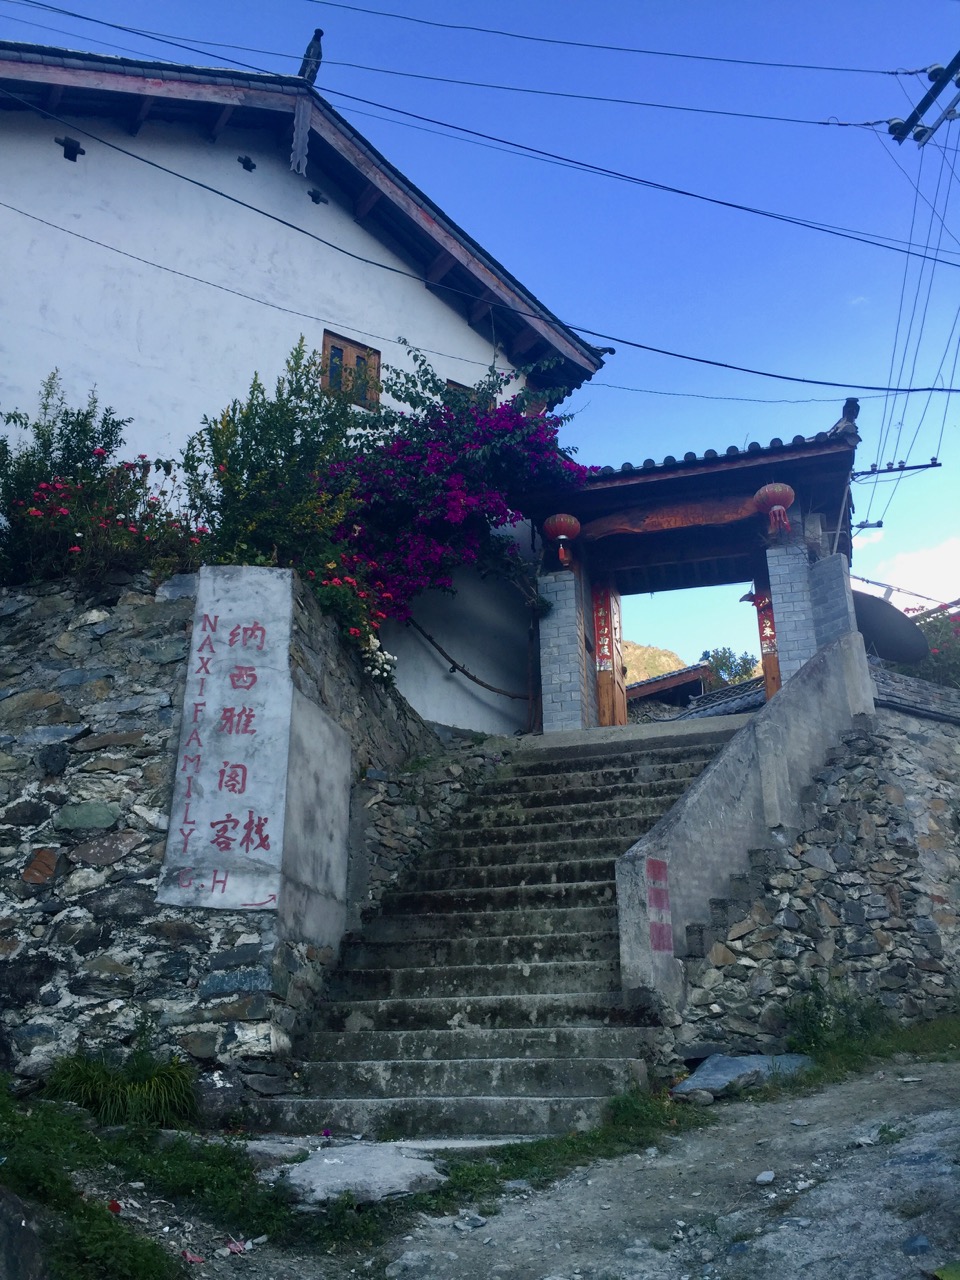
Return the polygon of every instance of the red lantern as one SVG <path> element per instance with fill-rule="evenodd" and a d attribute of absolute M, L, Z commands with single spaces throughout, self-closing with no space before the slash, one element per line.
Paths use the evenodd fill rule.
<path fill-rule="evenodd" d="M 562 565 L 569 566 L 572 561 L 572 554 L 567 544 L 578 536 L 581 529 L 580 523 L 575 516 L 567 514 L 556 514 L 546 519 L 543 524 L 543 535 L 549 540 L 559 543 L 559 558 Z"/>
<path fill-rule="evenodd" d="M 795 492 L 789 485 L 777 482 L 762 486 L 757 492 L 754 498 L 759 511 L 769 514 L 769 529 L 771 534 L 781 531 L 790 532 L 790 526 L 786 511 L 795 501 Z"/>

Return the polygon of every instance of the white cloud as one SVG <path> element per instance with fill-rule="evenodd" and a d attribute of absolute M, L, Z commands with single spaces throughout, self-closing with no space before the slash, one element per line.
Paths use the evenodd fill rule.
<path fill-rule="evenodd" d="M 871 576 L 902 589 L 919 593 L 941 603 L 952 602 L 960 597 L 960 536 L 953 536 L 934 546 L 916 551 L 900 553 L 880 562 Z M 898 593 L 892 598 L 901 609 L 907 601 L 905 596 Z"/>
<path fill-rule="evenodd" d="M 867 529 L 857 533 L 854 543 L 854 550 L 859 551 L 866 547 L 877 544 L 884 540 L 884 531 L 881 529 Z"/>

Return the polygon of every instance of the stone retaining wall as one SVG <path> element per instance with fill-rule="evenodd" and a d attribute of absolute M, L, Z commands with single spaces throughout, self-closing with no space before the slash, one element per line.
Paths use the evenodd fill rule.
<path fill-rule="evenodd" d="M 900 1019 L 928 1017 L 956 1009 L 960 970 L 960 726 L 882 708 L 869 731 L 848 733 L 816 777 L 810 824 L 778 849 L 754 855 L 754 875 L 738 909 L 729 902 L 730 926 L 702 961 L 687 960 L 688 994 L 676 1040 L 681 1054 L 692 1054 L 713 1046 L 752 1051 L 782 1048 L 784 1004 L 815 981 L 834 980 L 878 1000 Z"/>
<path fill-rule="evenodd" d="M 154 594 L 145 578 L 117 580 L 87 594 L 59 584 L 0 592 L 0 1066 L 25 1077 L 39 1077 L 53 1059 L 81 1044 L 94 1049 L 122 1046 L 144 1012 L 158 1019 L 163 1041 L 208 1065 L 231 1063 L 243 1068 L 248 1083 L 266 1092 L 280 1086 L 286 1069 L 278 1063 L 335 954 L 278 935 L 275 914 L 158 906 L 155 896 L 169 808 L 193 605 L 193 581 L 175 578 Z M 493 762 L 467 742 L 446 748 L 397 693 L 364 677 L 358 657 L 340 645 L 335 626 L 305 593 L 299 593 L 291 665 L 296 686 L 350 734 L 354 756 L 352 875 L 359 898 L 371 908 L 433 826 L 458 804 L 464 780 Z M 419 758 L 419 767 L 403 775 L 403 761 Z"/>

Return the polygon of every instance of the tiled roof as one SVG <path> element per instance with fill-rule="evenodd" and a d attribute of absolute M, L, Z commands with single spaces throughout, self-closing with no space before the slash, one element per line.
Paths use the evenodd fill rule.
<path fill-rule="evenodd" d="M 626 461 L 618 468 L 606 466 L 594 472 L 587 480 L 587 484 L 604 482 L 612 477 L 692 469 L 738 457 L 750 459 L 775 456 L 785 452 L 812 452 L 822 451 L 823 446 L 831 444 L 853 449 L 859 439 L 854 424 L 845 424 L 844 428 L 818 433 L 811 437 L 796 435 L 789 442 L 775 437 L 766 446 L 752 441 L 743 449 L 731 444 L 722 454 L 713 449 L 706 450 L 702 456 L 688 451 L 680 458 L 668 454 L 660 463 L 649 457 L 638 465 Z"/>
<path fill-rule="evenodd" d="M 668 680 L 675 680 L 679 677 L 689 676 L 693 678 L 704 673 L 707 669 L 704 664 L 700 663 L 655 675 L 644 680 L 629 683 L 626 687 L 628 694 L 633 691 L 642 690 Z"/>
<path fill-rule="evenodd" d="M 761 708 L 765 703 L 765 691 L 763 676 L 746 681 L 726 686 L 718 690 L 705 694 L 691 702 L 690 707 L 675 719 L 702 718 L 713 716 L 735 714 Z"/>
<path fill-rule="evenodd" d="M 925 680 L 886 670 L 878 665 L 872 665 L 871 672 L 877 691 L 877 705 L 893 708 L 924 718 L 937 719 L 960 725 L 960 691 L 941 686 Z"/>
<path fill-rule="evenodd" d="M 207 83 L 214 81 L 237 87 L 255 86 L 286 89 L 292 93 L 303 92 L 305 82 L 296 76 L 231 68 L 199 66 L 147 59 L 140 59 L 18 42 L 0 41 L 0 51 L 5 61 L 47 66 L 96 71 L 141 78 L 147 73 L 154 79 L 192 83 Z"/>

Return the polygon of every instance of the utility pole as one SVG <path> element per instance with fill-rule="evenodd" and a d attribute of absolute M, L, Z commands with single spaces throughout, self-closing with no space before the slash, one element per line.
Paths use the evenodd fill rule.
<path fill-rule="evenodd" d="M 957 107 L 960 102 L 960 90 L 931 126 L 920 123 L 926 111 L 952 82 L 960 89 L 960 52 L 958 52 L 946 67 L 935 65 L 928 70 L 928 79 L 932 82 L 931 87 L 907 118 L 906 120 L 894 119 L 888 122 L 888 132 L 900 145 L 911 135 L 919 147 L 925 145 L 945 121 L 957 118 Z"/>

